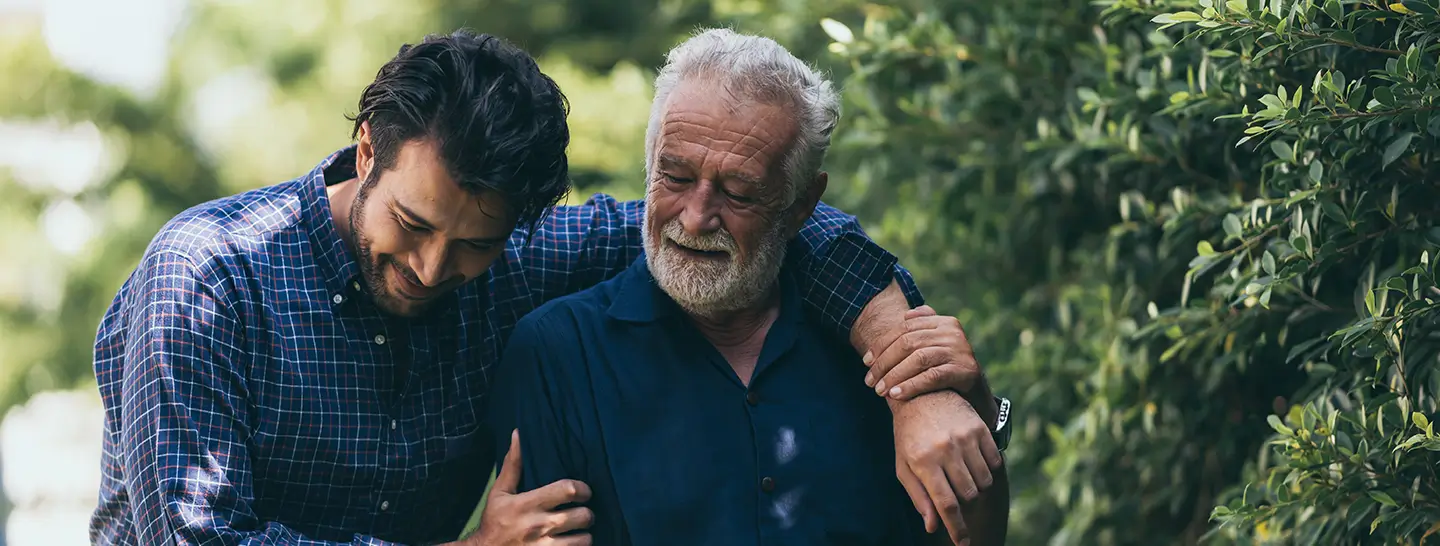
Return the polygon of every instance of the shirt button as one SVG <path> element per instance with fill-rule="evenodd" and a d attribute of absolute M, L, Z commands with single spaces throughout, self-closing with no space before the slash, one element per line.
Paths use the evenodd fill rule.
<path fill-rule="evenodd" d="M 758 404 L 759 398 L 758 394 L 752 391 L 746 393 L 746 402 L 751 406 L 755 406 Z"/>
<path fill-rule="evenodd" d="M 390 429 L 392 430 L 396 430 L 397 426 L 397 422 L 396 420 L 392 420 L 390 424 Z"/>
<path fill-rule="evenodd" d="M 358 292 L 361 290 L 361 286 L 358 282 L 352 282 L 351 287 L 354 291 Z"/>
<path fill-rule="evenodd" d="M 384 345 L 386 342 L 386 337 L 382 334 L 377 334 L 374 338 L 374 343 L 378 345 Z"/>
<path fill-rule="evenodd" d="M 775 483 L 772 477 L 764 477 L 761 481 L 761 487 L 762 491 L 768 493 L 772 492 L 775 488 Z"/>
<path fill-rule="evenodd" d="M 387 511 L 390 505 L 391 504 L 387 501 L 382 501 L 380 504 L 380 510 L 383 511 Z"/>
<path fill-rule="evenodd" d="M 336 304 L 344 303 L 343 302 L 345 297 L 341 294 L 336 294 L 332 297 L 332 301 Z"/>

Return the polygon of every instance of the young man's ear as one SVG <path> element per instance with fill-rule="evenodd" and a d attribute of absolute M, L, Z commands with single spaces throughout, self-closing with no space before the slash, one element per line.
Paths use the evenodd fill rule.
<path fill-rule="evenodd" d="M 791 208 L 793 225 L 797 229 L 805 223 L 811 215 L 826 190 L 828 182 L 828 172 L 821 171 L 810 183 L 805 193 L 798 198 Z"/>
<path fill-rule="evenodd" d="M 374 151 L 371 138 L 371 128 L 368 120 L 362 122 L 357 136 L 356 161 L 355 167 L 357 178 L 362 182 L 369 179 L 370 170 L 374 167 Z"/>

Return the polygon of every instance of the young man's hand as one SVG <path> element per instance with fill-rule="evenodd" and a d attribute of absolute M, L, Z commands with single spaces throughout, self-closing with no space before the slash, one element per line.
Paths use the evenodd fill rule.
<path fill-rule="evenodd" d="M 593 514 L 590 509 L 580 506 L 564 509 L 558 507 L 587 502 L 592 494 L 586 483 L 575 480 L 561 480 L 532 491 L 517 493 L 522 465 L 518 430 L 511 435 L 511 443 L 500 472 L 487 498 L 479 529 L 470 536 L 452 546 L 508 546 L 531 545 L 590 546 L 592 537 L 587 533 L 573 532 L 589 528 L 593 521 Z"/>

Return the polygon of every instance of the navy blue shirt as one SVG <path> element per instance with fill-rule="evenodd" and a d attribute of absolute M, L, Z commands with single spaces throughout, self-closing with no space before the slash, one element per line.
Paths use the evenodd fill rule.
<path fill-rule="evenodd" d="M 566 478 L 585 481 L 594 493 L 588 505 L 597 517 L 591 531 L 596 545 L 749 544 L 797 544 L 898 545 L 919 543 L 924 535 L 923 522 L 896 478 L 891 414 L 885 402 L 862 383 L 865 369 L 848 343 L 806 318 L 797 288 L 787 274 L 781 281 L 781 311 L 768 333 L 748 389 L 713 345 L 696 329 L 678 305 L 655 284 L 642 255 L 629 269 L 596 287 L 545 304 L 518 322 L 498 371 L 502 388 L 492 398 L 492 426 L 502 461 L 512 428 L 521 430 L 523 492 Z"/>

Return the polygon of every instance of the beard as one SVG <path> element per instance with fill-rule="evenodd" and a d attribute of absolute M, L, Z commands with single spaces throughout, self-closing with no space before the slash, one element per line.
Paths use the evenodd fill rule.
<path fill-rule="evenodd" d="M 397 274 L 405 275 L 418 284 L 418 278 L 410 269 L 389 256 L 376 257 L 372 250 L 373 242 L 366 234 L 364 212 L 366 202 L 378 180 L 378 169 L 373 169 L 357 190 L 351 208 L 349 226 L 354 242 L 357 263 L 364 283 L 375 305 L 384 312 L 403 317 L 413 317 L 422 314 L 429 306 L 401 298 L 395 294 L 391 293 L 385 275 L 386 268 L 394 268 Z"/>
<path fill-rule="evenodd" d="M 743 262 L 736 257 L 738 247 L 732 235 L 724 228 L 703 236 L 694 236 L 686 233 L 678 219 L 673 219 L 662 226 L 658 239 L 651 231 L 648 215 L 652 209 L 647 202 L 647 218 L 642 224 L 642 236 L 648 267 L 660 288 L 689 313 L 704 317 L 746 309 L 759 304 L 770 292 L 784 263 L 788 239 L 784 225 L 778 222 L 762 237 L 759 250 Z M 720 260 L 696 259 L 686 255 L 664 240 L 692 249 L 726 253 L 729 259 Z"/>

